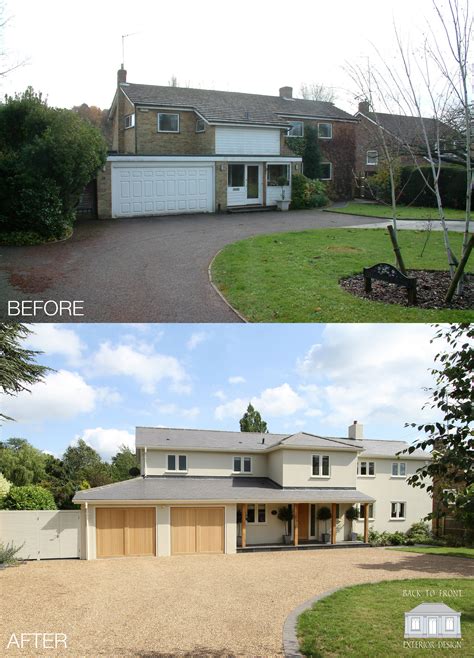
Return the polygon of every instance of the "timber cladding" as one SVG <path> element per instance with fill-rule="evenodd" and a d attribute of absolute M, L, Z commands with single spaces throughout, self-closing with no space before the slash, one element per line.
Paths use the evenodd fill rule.
<path fill-rule="evenodd" d="M 225 523 L 225 511 L 223 507 L 202 507 L 198 508 L 190 507 L 173 507 L 171 511 L 171 551 L 172 555 L 203 553 L 225 553 L 224 531 Z"/>
<path fill-rule="evenodd" d="M 156 555 L 156 515 L 155 508 L 96 508 L 96 523 L 97 557 L 150 556 Z"/>

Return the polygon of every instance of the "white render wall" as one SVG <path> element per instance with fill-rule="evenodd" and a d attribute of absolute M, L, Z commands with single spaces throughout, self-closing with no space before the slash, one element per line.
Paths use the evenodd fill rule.
<path fill-rule="evenodd" d="M 405 532 L 413 524 L 423 519 L 432 510 L 432 500 L 425 489 L 416 488 L 408 485 L 405 478 L 391 476 L 391 465 L 396 461 L 406 463 L 407 476 L 414 474 L 416 470 L 424 464 L 424 460 L 398 460 L 394 458 L 382 459 L 364 458 L 360 461 L 375 461 L 375 477 L 357 476 L 357 489 L 375 498 L 375 520 L 368 523 L 370 527 L 380 532 L 384 531 L 391 532 L 400 531 Z M 405 520 L 394 520 L 390 519 L 391 509 L 391 502 L 406 502 Z M 354 524 L 356 531 L 360 533 L 363 531 L 363 520 L 357 520 Z"/>
<path fill-rule="evenodd" d="M 20 559 L 32 559 L 36 560 L 47 559 L 74 558 L 81 557 L 81 523 L 80 512 L 76 510 L 22 510 L 8 511 L 0 511 L 0 541 L 6 544 L 12 543 L 16 546 L 21 547 L 17 555 Z"/>
<path fill-rule="evenodd" d="M 283 450 L 276 450 L 268 453 L 267 459 L 268 477 L 278 484 L 282 485 L 283 481 Z"/>
<path fill-rule="evenodd" d="M 329 488 L 340 487 L 350 488 L 356 486 L 357 452 L 334 452 L 322 450 L 282 450 L 283 468 L 283 476 L 282 485 L 288 487 L 325 487 Z M 330 461 L 330 477 L 312 477 L 312 454 L 329 455 Z"/>
<path fill-rule="evenodd" d="M 154 475 L 179 474 L 178 471 L 171 473 L 167 471 L 167 454 L 173 454 L 177 455 L 182 454 L 187 454 L 187 475 L 192 476 L 218 476 L 220 477 L 233 475 L 233 456 L 252 457 L 252 473 L 241 473 L 241 475 L 263 477 L 267 477 L 267 456 L 262 454 L 234 453 L 202 452 L 198 451 L 194 452 L 185 450 L 181 451 L 169 450 L 171 451 L 163 451 L 148 449 L 146 457 L 147 471 L 147 475 Z"/>

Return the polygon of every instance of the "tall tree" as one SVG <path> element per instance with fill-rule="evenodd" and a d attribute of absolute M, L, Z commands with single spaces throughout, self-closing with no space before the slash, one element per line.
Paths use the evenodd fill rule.
<path fill-rule="evenodd" d="M 43 353 L 23 348 L 20 343 L 32 332 L 25 325 L 17 323 L 0 323 L 0 392 L 13 396 L 23 391 L 30 391 L 30 386 L 43 380 L 50 368 L 35 363 L 35 356 Z M 0 419 L 14 420 L 0 412 Z"/>
<path fill-rule="evenodd" d="M 435 387 L 431 388 L 431 399 L 425 406 L 439 411 L 443 420 L 424 424 L 411 423 L 405 426 L 415 428 L 426 435 L 403 452 L 410 454 L 417 449 L 431 449 L 432 460 L 417 470 L 415 474 L 408 478 L 408 484 L 425 489 L 432 494 L 436 490 L 443 507 L 447 509 L 451 504 L 461 514 L 466 511 L 465 507 L 473 502 L 474 488 L 474 433 L 472 427 L 474 419 L 474 403 L 472 378 L 474 370 L 474 326 L 466 323 L 444 326 L 439 326 L 433 340 L 443 340 L 448 345 L 435 356 L 436 367 L 431 371 L 435 380 Z"/>
<path fill-rule="evenodd" d="M 321 174 L 320 169 L 321 159 L 321 155 L 319 143 L 318 133 L 316 128 L 312 126 L 306 126 L 305 129 L 303 157 L 303 171 L 304 175 L 311 179 L 315 179 L 319 178 Z"/>
<path fill-rule="evenodd" d="M 260 413 L 256 410 L 254 408 L 250 402 L 247 409 L 240 421 L 240 432 L 251 432 L 268 433 L 267 424 L 266 422 L 262 420 Z"/>
<path fill-rule="evenodd" d="M 22 486 L 40 483 L 45 477 L 46 473 L 45 469 L 47 456 L 42 452 L 33 446 L 26 440 L 22 438 L 11 438 L 4 442 L 0 442 L 0 470 L 9 481 L 16 486 Z"/>
<path fill-rule="evenodd" d="M 320 101 L 334 103 L 336 99 L 336 95 L 333 88 L 325 86 L 324 84 L 318 83 L 302 83 L 300 89 L 300 93 L 302 98 L 307 100 Z"/>
<path fill-rule="evenodd" d="M 139 468 L 139 464 L 135 454 L 125 445 L 121 445 L 118 452 L 112 458 L 112 476 L 115 481 L 120 481 L 128 479 L 133 476 L 130 474 L 130 470 Z"/>

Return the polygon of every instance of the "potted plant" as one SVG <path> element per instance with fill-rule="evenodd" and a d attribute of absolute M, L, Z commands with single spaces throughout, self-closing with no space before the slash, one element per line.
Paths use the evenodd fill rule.
<path fill-rule="evenodd" d="M 237 546 L 241 546 L 242 544 L 242 513 L 241 509 L 238 509 L 237 512 L 236 516 L 237 528 Z"/>
<path fill-rule="evenodd" d="M 277 185 L 281 187 L 281 199 L 277 199 L 277 206 L 279 210 L 284 211 L 288 211 L 291 199 L 285 199 L 285 188 L 289 183 L 288 179 L 284 176 L 277 177 Z"/>
<path fill-rule="evenodd" d="M 353 521 L 359 518 L 359 512 L 357 508 L 352 506 L 352 507 L 348 508 L 345 513 L 346 518 L 350 521 L 350 535 L 351 541 L 356 541 L 357 539 L 357 533 L 353 532 Z"/>
<path fill-rule="evenodd" d="M 290 524 L 293 518 L 293 511 L 289 505 L 285 507 L 281 507 L 278 511 L 278 519 L 285 523 L 286 534 L 283 535 L 283 544 L 291 544 Z"/>
<path fill-rule="evenodd" d="M 331 510 L 327 507 L 318 508 L 317 519 L 325 522 L 325 531 L 322 535 L 322 543 L 330 543 L 330 535 L 327 531 L 327 521 L 331 519 L 332 515 Z"/>

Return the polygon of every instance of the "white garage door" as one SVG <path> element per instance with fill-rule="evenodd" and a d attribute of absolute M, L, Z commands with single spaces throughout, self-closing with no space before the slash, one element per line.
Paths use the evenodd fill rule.
<path fill-rule="evenodd" d="M 114 217 L 122 217 L 182 213 L 200 213 L 213 211 L 213 168 L 209 166 L 189 166 L 185 165 L 169 166 L 120 166 L 114 165 L 112 169 L 112 213 Z"/>

